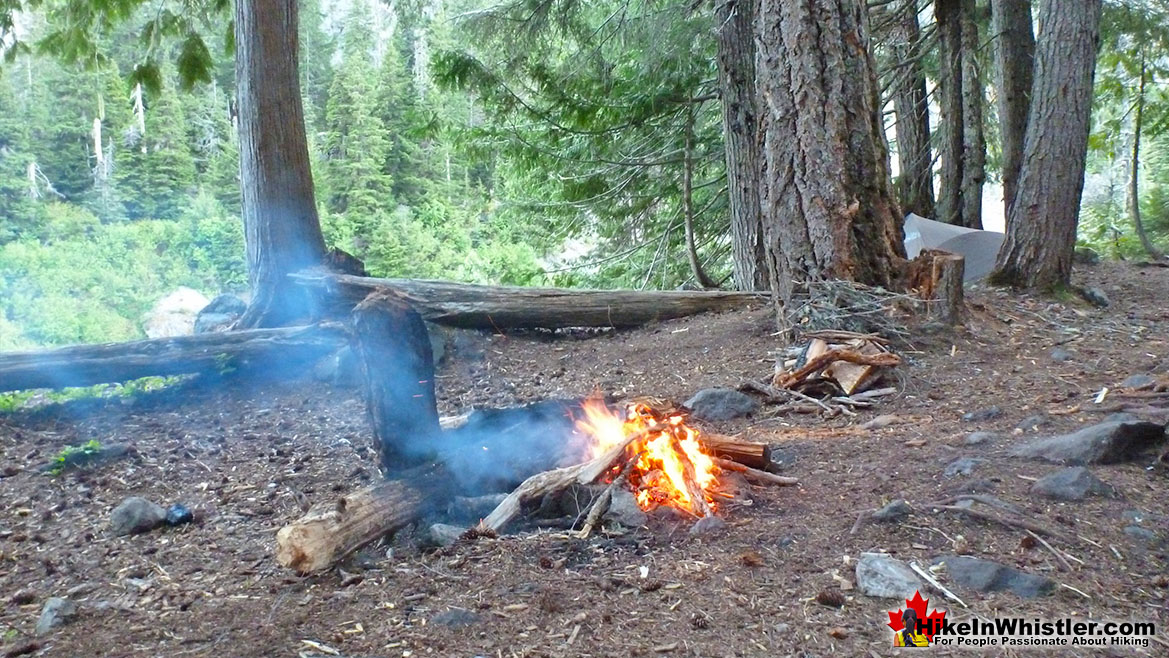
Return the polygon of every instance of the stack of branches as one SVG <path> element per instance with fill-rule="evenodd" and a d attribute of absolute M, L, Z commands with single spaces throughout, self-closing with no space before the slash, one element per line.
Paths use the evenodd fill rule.
<path fill-rule="evenodd" d="M 805 331 L 808 342 L 785 353 L 776 359 L 774 375 L 767 382 L 746 382 L 739 388 L 762 394 L 771 402 L 786 403 L 786 410 L 796 412 L 821 412 L 829 416 L 855 415 L 855 409 L 873 406 L 875 399 L 896 393 L 895 387 L 873 388 L 882 380 L 888 369 L 901 364 L 901 358 L 890 350 L 890 341 L 876 334 L 864 334 L 840 330 Z"/>
<path fill-rule="evenodd" d="M 897 343 L 908 344 L 910 331 L 900 319 L 921 306 L 921 300 L 913 295 L 892 292 L 884 289 L 846 280 L 823 280 L 803 283 L 803 293 L 791 302 L 785 316 L 794 331 L 805 337 L 819 331 L 842 331 L 865 335 L 874 335 Z"/>

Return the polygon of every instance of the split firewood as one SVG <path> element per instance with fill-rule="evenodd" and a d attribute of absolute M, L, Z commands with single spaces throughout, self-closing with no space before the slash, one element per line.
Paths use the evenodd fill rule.
<path fill-rule="evenodd" d="M 785 486 L 799 485 L 798 479 L 790 477 L 781 476 L 747 466 L 740 463 L 716 457 L 713 462 L 720 468 L 729 471 L 740 473 L 750 482 L 757 484 L 765 484 Z"/>
<path fill-rule="evenodd" d="M 844 347 L 831 349 L 813 359 L 808 360 L 805 365 L 793 372 L 779 375 L 772 382 L 773 386 L 782 389 L 789 389 L 803 382 L 813 375 L 820 372 L 830 365 L 840 361 L 866 366 L 892 367 L 901 364 L 901 358 L 895 354 L 884 352 L 879 352 L 875 354 L 865 354 L 854 349 Z"/>
<path fill-rule="evenodd" d="M 765 469 L 771 462 L 770 446 L 766 444 L 748 441 L 729 436 L 703 433 L 699 435 L 698 440 L 706 452 L 716 457 L 727 459 L 757 469 Z"/>
<path fill-rule="evenodd" d="M 540 473 L 530 477 L 512 492 L 485 518 L 479 523 L 480 528 L 499 532 L 518 514 L 526 504 L 540 499 L 549 494 L 561 492 L 574 484 L 587 485 L 595 482 L 624 458 L 629 446 L 653 433 L 659 432 L 662 428 L 654 427 L 631 435 L 599 457 L 587 462 Z"/>
<path fill-rule="evenodd" d="M 697 481 L 696 471 L 693 463 L 686 454 L 676 434 L 670 432 L 670 445 L 683 469 L 683 481 L 692 512 L 696 516 L 700 518 L 708 517 L 713 515 L 713 510 L 706 500 L 704 491 Z"/>
<path fill-rule="evenodd" d="M 858 364 L 840 360 L 832 363 L 822 371 L 822 376 L 827 377 L 835 381 L 846 395 L 850 395 L 861 392 L 875 380 L 875 376 L 879 371 L 879 366 L 868 364 Z M 855 346 L 858 352 L 866 356 L 873 356 L 886 353 L 883 349 L 874 343 L 870 342 L 860 342 Z"/>

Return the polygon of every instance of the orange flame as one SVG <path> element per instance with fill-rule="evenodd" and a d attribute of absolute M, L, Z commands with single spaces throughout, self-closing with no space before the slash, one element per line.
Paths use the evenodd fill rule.
<path fill-rule="evenodd" d="M 686 511 L 695 509 L 686 479 L 687 467 L 692 468 L 692 480 L 701 490 L 707 504 L 713 509 L 712 488 L 716 486 L 719 469 L 700 444 L 698 431 L 686 425 L 684 417 L 679 414 L 664 417 L 645 403 L 634 403 L 627 406 L 624 419 L 609 409 L 599 397 L 592 397 L 583 404 L 584 417 L 576 422 L 578 431 L 592 440 L 590 458 L 595 458 L 625 441 L 634 434 L 656 429 L 628 447 L 630 457 L 637 459 L 627 477 L 640 507 L 647 511 L 664 504 Z"/>

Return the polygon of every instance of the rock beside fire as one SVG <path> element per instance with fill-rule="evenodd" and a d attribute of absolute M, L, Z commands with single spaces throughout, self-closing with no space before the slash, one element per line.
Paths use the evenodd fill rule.
<path fill-rule="evenodd" d="M 614 489 L 611 494 L 611 498 L 608 509 L 604 516 L 605 521 L 619 524 L 626 527 L 635 528 L 645 525 L 648 521 L 648 517 L 645 512 L 641 510 L 634 495 L 628 489 Z"/>
<path fill-rule="evenodd" d="M 935 558 L 934 564 L 944 563 L 949 577 L 960 586 L 981 592 L 1009 591 L 1023 598 L 1031 599 L 1050 593 L 1055 587 L 1055 582 L 1048 578 L 1024 572 L 1014 568 L 991 561 L 967 556 L 950 556 Z"/>
<path fill-rule="evenodd" d="M 710 388 L 698 391 L 695 395 L 685 402 L 685 406 L 692 410 L 694 417 L 703 420 L 717 421 L 728 420 L 752 414 L 759 408 L 760 404 L 757 400 L 743 393 L 727 388 Z"/>

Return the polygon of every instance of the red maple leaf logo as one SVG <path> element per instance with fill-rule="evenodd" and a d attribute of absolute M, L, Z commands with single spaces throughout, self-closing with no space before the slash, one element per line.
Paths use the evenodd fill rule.
<path fill-rule="evenodd" d="M 936 610 L 927 614 L 929 600 L 921 598 L 920 592 L 915 592 L 914 598 L 906 601 L 907 607 L 915 611 L 918 619 L 922 622 L 922 633 L 932 642 L 936 631 L 941 628 L 941 624 L 945 617 L 945 611 Z M 887 613 L 890 620 L 887 625 L 896 633 L 904 629 L 903 617 L 903 608 L 896 611 Z"/>

